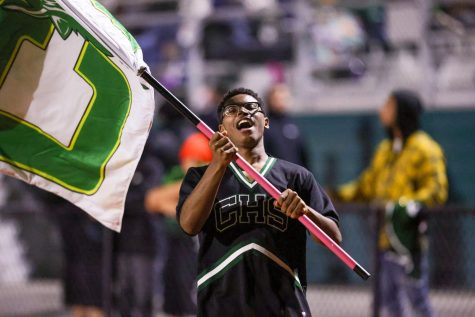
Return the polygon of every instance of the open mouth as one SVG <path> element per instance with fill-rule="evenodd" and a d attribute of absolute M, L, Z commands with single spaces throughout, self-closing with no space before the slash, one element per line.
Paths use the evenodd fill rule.
<path fill-rule="evenodd" d="M 244 118 L 240 120 L 239 120 L 236 127 L 237 127 L 238 131 L 239 130 L 250 128 L 254 126 L 254 122 L 250 119 L 248 118 Z"/>

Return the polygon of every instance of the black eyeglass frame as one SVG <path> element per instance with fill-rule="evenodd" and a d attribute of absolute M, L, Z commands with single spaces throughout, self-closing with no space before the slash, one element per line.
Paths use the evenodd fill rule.
<path fill-rule="evenodd" d="M 245 109 L 245 112 L 250 114 L 253 115 L 258 112 L 262 112 L 263 114 L 263 110 L 259 102 L 255 101 L 251 101 L 253 102 L 235 103 L 231 103 L 224 106 L 221 115 L 221 121 L 224 117 L 229 116 L 235 116 Z M 234 109 L 234 112 L 233 110 L 230 114 L 230 109 Z M 250 106 L 252 105 L 257 105 L 255 106 Z"/>

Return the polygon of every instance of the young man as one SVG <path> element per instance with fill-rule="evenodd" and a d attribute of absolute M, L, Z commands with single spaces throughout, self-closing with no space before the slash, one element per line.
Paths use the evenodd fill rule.
<path fill-rule="evenodd" d="M 309 171 L 297 165 L 268 156 L 265 152 L 263 138 L 264 129 L 269 127 L 269 120 L 264 114 L 260 97 L 252 90 L 239 88 L 227 92 L 218 106 L 219 130 L 209 142 L 214 157 L 208 166 L 189 169 L 180 190 L 180 197 L 177 209 L 177 218 L 183 230 L 190 235 L 200 234 L 200 243 L 198 273 L 198 316 L 250 317 L 255 316 L 311 316 L 305 299 L 306 277 L 305 257 L 306 229 L 297 220 L 298 216 L 307 215 L 335 241 L 340 242 L 341 236 L 338 226 L 338 216 L 330 200 Z M 238 153 L 257 170 L 261 172 L 283 194 L 277 201 L 272 198 L 232 161 Z"/>
<path fill-rule="evenodd" d="M 265 100 L 267 108 L 267 116 L 272 123 L 272 129 L 266 130 L 264 143 L 266 150 L 270 155 L 295 163 L 304 167 L 308 167 L 308 158 L 307 151 L 302 134 L 298 127 L 292 120 L 288 112 L 291 100 L 290 88 L 285 83 L 276 83 L 271 86 L 268 91 Z"/>

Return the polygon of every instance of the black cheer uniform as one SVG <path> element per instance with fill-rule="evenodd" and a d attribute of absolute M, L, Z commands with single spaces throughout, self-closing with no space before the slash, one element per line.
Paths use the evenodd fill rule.
<path fill-rule="evenodd" d="M 234 163 L 230 163 L 222 180 L 210 214 L 199 236 L 200 244 L 197 282 L 198 286 L 198 316 L 208 317 L 221 316 L 232 317 L 311 316 L 305 297 L 306 283 L 306 228 L 297 220 L 289 218 L 273 205 L 274 200 L 257 182 L 248 180 L 241 169 Z M 292 163 L 270 157 L 260 172 L 280 191 L 290 188 L 295 191 L 309 206 L 338 223 L 338 216 L 330 200 L 310 172 L 304 168 Z M 207 167 L 189 168 L 181 188 L 177 212 L 178 219 L 184 202 L 202 177 Z"/>

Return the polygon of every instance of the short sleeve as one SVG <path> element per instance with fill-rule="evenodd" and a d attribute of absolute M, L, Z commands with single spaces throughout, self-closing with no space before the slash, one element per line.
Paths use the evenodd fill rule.
<path fill-rule="evenodd" d="M 322 215 L 335 221 L 338 226 L 339 224 L 339 218 L 338 214 L 335 209 L 332 202 L 328 196 L 320 185 L 316 180 L 312 173 L 308 171 L 305 175 L 302 191 L 303 195 L 302 197 L 307 204 Z"/>
<path fill-rule="evenodd" d="M 190 167 L 188 170 L 183 180 L 180 190 L 179 195 L 179 199 L 176 210 L 176 218 L 178 223 L 180 223 L 179 219 L 181 213 L 181 209 L 188 196 L 189 196 L 200 180 L 202 176 L 202 172 L 201 174 L 199 168 Z"/>

